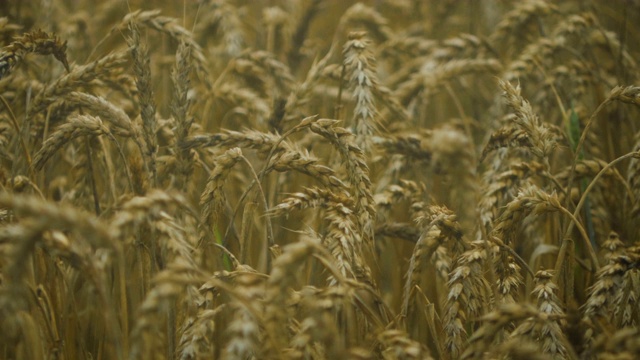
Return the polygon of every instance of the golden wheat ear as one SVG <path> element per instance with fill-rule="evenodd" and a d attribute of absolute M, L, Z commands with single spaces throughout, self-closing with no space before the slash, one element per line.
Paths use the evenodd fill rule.
<path fill-rule="evenodd" d="M 2 48 L 0 55 L 0 80 L 6 76 L 21 62 L 27 54 L 32 53 L 40 55 L 53 55 L 65 68 L 70 73 L 70 68 L 68 62 L 66 53 L 67 47 L 67 41 L 61 41 L 55 34 L 45 32 L 39 29 L 26 33 L 18 37 L 10 44 Z"/>

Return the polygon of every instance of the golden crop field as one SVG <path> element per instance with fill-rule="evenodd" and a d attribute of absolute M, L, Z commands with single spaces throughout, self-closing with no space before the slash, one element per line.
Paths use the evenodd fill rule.
<path fill-rule="evenodd" d="M 640 359 L 640 134 L 640 2 L 636 0 L 184 0 L 180 1 L 140 0 L 2 0 L 0 8 L 0 359 Z"/>

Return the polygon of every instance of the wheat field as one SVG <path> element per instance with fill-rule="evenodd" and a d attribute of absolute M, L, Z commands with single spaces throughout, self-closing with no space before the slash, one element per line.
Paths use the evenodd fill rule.
<path fill-rule="evenodd" d="M 636 0 L 368 0 L 194 0 L 172 1 L 0 0 L 0 359 L 640 359 L 640 71 L 640 3 Z"/>

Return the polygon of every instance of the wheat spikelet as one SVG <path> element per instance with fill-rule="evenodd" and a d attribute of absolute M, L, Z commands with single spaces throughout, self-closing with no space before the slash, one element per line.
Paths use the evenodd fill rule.
<path fill-rule="evenodd" d="M 18 37 L 10 44 L 3 47 L 0 51 L 0 79 L 8 75 L 18 63 L 22 62 L 27 53 L 33 53 L 43 55 L 48 55 L 52 54 L 65 68 L 69 73 L 70 69 L 68 62 L 66 53 L 67 47 L 67 43 L 60 40 L 55 34 L 45 32 L 39 29 L 26 33 Z"/>
<path fill-rule="evenodd" d="M 190 48 L 187 43 L 181 42 L 176 53 L 176 62 L 172 72 L 172 78 L 174 90 L 171 108 L 176 124 L 175 139 L 175 144 L 176 160 L 180 176 L 176 185 L 177 188 L 182 188 L 187 182 L 193 170 L 193 157 L 188 149 L 182 149 L 180 146 L 188 137 L 193 121 L 188 112 L 190 103 L 188 98 L 188 94 L 190 83 L 189 77 L 190 67 Z"/>
<path fill-rule="evenodd" d="M 429 163 L 433 155 L 431 148 L 429 143 L 432 137 L 432 131 L 425 134 L 409 134 L 405 135 L 399 134 L 392 137 L 379 138 L 375 137 L 373 141 L 376 146 L 389 154 L 399 154 L 411 161 L 419 161 Z"/>
<path fill-rule="evenodd" d="M 163 276 L 169 276 L 168 282 L 159 284 L 150 290 L 141 305 L 141 317 L 134 328 L 132 334 L 134 345 L 131 355 L 135 354 L 137 342 L 142 341 L 142 348 L 146 347 L 145 327 L 154 327 L 153 322 L 159 319 L 148 320 L 147 317 L 154 317 L 153 312 L 162 306 L 162 302 L 172 298 L 177 301 L 178 308 L 183 306 L 187 313 L 192 312 L 196 305 L 204 300 L 197 292 L 194 282 L 188 281 L 189 276 L 201 275 L 192 254 L 194 250 L 186 230 L 171 216 L 161 211 L 157 213 L 149 213 L 145 216 L 148 226 L 141 227 L 144 236 L 148 236 L 152 239 L 140 239 L 148 248 L 152 264 L 151 270 L 168 268 L 168 273 L 159 272 L 152 281 L 161 281 Z M 173 354 L 176 348 L 175 339 L 176 323 L 183 322 L 181 318 L 185 313 L 170 309 L 167 313 L 167 335 L 166 350 L 167 354 Z M 176 276 L 174 271 L 179 269 L 185 273 Z M 187 286 L 180 290 L 180 283 Z M 178 292 L 182 292 L 183 297 L 179 298 Z M 180 279 L 183 274 L 184 278 Z"/>
<path fill-rule="evenodd" d="M 436 250 L 433 255 L 431 260 L 435 268 L 438 277 L 443 284 L 448 284 L 449 280 L 449 275 L 452 269 L 452 258 L 449 249 L 445 245 L 440 245 Z"/>
<path fill-rule="evenodd" d="M 79 151 L 77 155 L 71 160 L 72 169 L 71 170 L 71 177 L 74 179 L 70 189 L 63 199 L 79 207 L 88 209 L 92 206 L 90 198 L 92 194 L 91 183 L 90 177 L 91 179 L 92 174 L 89 157 L 91 151 L 92 143 L 85 141 L 85 151 Z"/>
<path fill-rule="evenodd" d="M 425 68 L 429 69 L 440 64 L 446 63 L 453 60 L 462 60 L 475 57 L 484 58 L 482 51 L 483 43 L 478 37 L 470 34 L 464 34 L 442 41 L 430 41 L 423 39 L 413 41 L 409 37 L 406 45 L 401 38 L 398 46 L 405 47 L 413 47 L 410 49 L 402 49 L 403 52 L 418 51 L 417 55 L 412 57 L 408 62 L 394 74 L 387 79 L 387 83 L 391 86 L 397 87 L 400 83 L 407 82 L 416 72 L 420 72 Z"/>
<path fill-rule="evenodd" d="M 120 205 L 120 211 L 111 221 L 113 237 L 120 237 L 127 227 L 132 226 L 134 227 L 139 225 L 146 219 L 159 219 L 164 217 L 163 212 L 172 207 L 180 207 L 185 213 L 189 213 L 194 217 L 195 211 L 190 208 L 183 196 L 177 193 L 167 192 L 159 190 L 153 190 L 148 192 L 145 196 L 136 196 L 128 199 Z"/>
<path fill-rule="evenodd" d="M 500 306 L 494 311 L 485 315 L 481 318 L 484 322 L 483 326 L 476 330 L 470 340 L 469 346 L 462 355 L 460 359 L 482 358 L 484 352 L 489 350 L 493 343 L 496 337 L 504 327 L 514 321 L 529 319 L 533 322 L 543 324 L 551 320 L 562 318 L 558 315 L 552 315 L 540 312 L 530 305 L 520 304 L 505 304 Z"/>
<path fill-rule="evenodd" d="M 602 258 L 605 260 L 605 263 L 610 263 L 616 256 L 623 255 L 626 250 L 624 244 L 617 233 L 615 231 L 611 231 L 608 236 L 606 240 L 602 242 L 601 247 Z"/>
<path fill-rule="evenodd" d="M 295 209 L 300 210 L 307 208 L 323 206 L 327 209 L 324 217 L 329 223 L 325 241 L 325 245 L 337 261 L 337 266 L 344 277 L 354 277 L 358 274 L 368 272 L 362 260 L 362 239 L 356 230 L 353 220 L 353 201 L 347 197 L 334 194 L 330 191 L 316 188 L 311 188 L 294 194 L 269 211 L 271 215 L 275 216 L 283 214 Z"/>
<path fill-rule="evenodd" d="M 557 286 L 553 281 L 553 274 L 549 271 L 542 270 L 537 272 L 535 276 L 536 285 L 531 295 L 536 299 L 536 305 L 541 314 L 547 314 L 559 317 L 556 319 L 550 319 L 542 324 L 534 321 L 526 320 L 513 331 L 510 336 L 513 338 L 528 338 L 542 344 L 541 349 L 553 359 L 564 359 L 568 357 L 575 358 L 576 356 L 573 352 L 561 328 L 566 327 L 566 322 L 563 318 L 565 314 L 557 294 L 559 290 Z"/>
<path fill-rule="evenodd" d="M 519 288 L 524 285 L 523 277 L 521 274 L 521 268 L 514 258 L 514 255 L 510 255 L 511 251 L 504 251 L 505 248 L 493 247 L 493 260 L 494 266 L 492 270 L 495 274 L 496 280 L 495 292 L 497 293 L 496 299 L 496 304 L 499 306 L 503 304 L 513 304 L 520 303 L 519 294 Z M 505 338 L 508 332 L 514 329 L 514 323 L 505 324 L 505 329 L 501 330 L 504 334 L 497 335 L 501 338 Z"/>
<path fill-rule="evenodd" d="M 518 195 L 508 204 L 499 219 L 497 219 L 493 230 L 496 237 L 500 238 L 506 244 L 510 244 L 517 229 L 516 227 L 529 212 L 532 214 L 537 215 L 547 212 L 559 211 L 562 207 L 556 194 L 547 194 L 533 185 L 529 185 L 519 191 Z"/>
<path fill-rule="evenodd" d="M 22 27 L 23 26 L 17 24 L 11 23 L 7 17 L 0 17 L 0 34 L 2 34 L 2 39 L 5 43 L 9 41 L 9 35 L 14 32 L 21 29 Z"/>
<path fill-rule="evenodd" d="M 15 308 L 16 301 L 5 295 L 0 297 L 0 305 L 2 305 L 0 312 L 2 319 L 0 323 L 3 327 L 4 333 L 3 345 L 8 353 L 14 353 L 25 358 L 42 358 L 45 353 L 45 344 L 39 339 L 37 321 L 24 310 Z M 9 346 L 5 344 L 11 342 Z"/>
<path fill-rule="evenodd" d="M 299 359 L 314 355 L 319 356 L 324 353 L 326 357 L 336 358 L 345 357 L 345 339 L 340 338 L 335 313 L 341 311 L 348 311 L 353 297 L 352 289 L 346 286 L 335 286 L 324 289 L 303 288 L 300 292 L 299 311 L 303 318 L 298 331 L 292 338 L 290 343 L 293 351 L 291 357 Z"/>
<path fill-rule="evenodd" d="M 30 196 L 24 196 L 1 193 L 0 198 L 0 205 L 22 218 L 31 220 L 29 226 L 22 229 L 16 227 L 16 231 L 25 231 L 30 234 L 29 240 L 20 246 L 16 251 L 29 251 L 30 243 L 38 240 L 37 234 L 49 229 L 53 230 L 66 231 L 70 230 L 82 236 L 92 247 L 112 249 L 117 247 L 105 225 L 96 218 L 71 206 L 61 206 Z M 22 274 L 11 271 L 6 272 L 12 278 L 20 278 Z M 24 258 L 23 254 L 14 259 Z M 20 266 L 17 262 L 14 266 Z"/>
<path fill-rule="evenodd" d="M 430 215 L 428 219 L 415 219 L 419 223 L 423 223 L 428 220 L 429 224 L 425 225 L 415 247 L 407 270 L 403 301 L 401 311 L 402 317 L 407 317 L 410 310 L 411 300 L 411 294 L 414 288 L 418 286 L 426 261 L 434 256 L 434 254 L 446 241 L 451 242 L 461 242 L 462 234 L 460 226 L 454 213 L 445 207 L 431 206 L 429 210 Z M 450 266 L 450 260 L 447 255 L 445 259 L 445 264 L 438 264 L 441 272 L 443 267 L 448 270 Z M 444 278 L 448 281 L 448 273 Z M 462 247 L 453 245 L 452 247 L 457 248 Z M 442 256 L 438 259 L 442 262 Z"/>
<path fill-rule="evenodd" d="M 281 62 L 271 53 L 264 51 L 252 51 L 240 57 L 246 59 L 255 65 L 263 69 L 268 76 L 271 77 L 273 82 L 278 90 L 282 92 L 282 94 L 289 94 L 295 83 L 295 79 L 287 65 Z"/>
<path fill-rule="evenodd" d="M 383 43 L 382 43 L 379 50 L 381 58 L 385 58 L 389 57 L 398 58 L 404 55 L 412 58 L 421 57 L 429 54 L 439 45 L 437 41 L 426 39 L 416 36 L 397 37 L 397 36 Z M 401 71 L 407 69 L 397 69 Z"/>
<path fill-rule="evenodd" d="M 290 93 L 284 106 L 284 121 L 289 121 L 299 117 L 300 113 L 297 109 L 309 102 L 309 97 L 311 93 L 315 88 L 324 70 L 328 63 L 333 52 L 333 48 L 331 48 L 327 54 L 321 59 L 313 64 L 307 73 L 305 80 L 295 89 Z"/>
<path fill-rule="evenodd" d="M 349 34 L 349 39 L 344 46 L 343 52 L 344 60 L 343 65 L 346 71 L 349 75 L 349 82 L 351 87 L 352 93 L 356 103 L 354 111 L 354 132 L 356 135 L 356 143 L 363 151 L 367 152 L 370 142 L 370 138 L 374 131 L 373 125 L 376 120 L 376 110 L 373 95 L 377 86 L 377 78 L 375 74 L 375 60 L 370 50 L 371 45 L 366 37 L 366 33 L 359 32 Z"/>
<path fill-rule="evenodd" d="M 160 32 L 165 33 L 175 39 L 188 45 L 191 50 L 189 56 L 194 61 L 196 71 L 200 77 L 205 83 L 209 76 L 207 59 L 201 46 L 196 42 L 192 33 L 183 27 L 177 24 L 176 19 L 168 17 L 161 16 L 161 10 L 154 10 L 146 11 L 138 10 L 128 14 L 122 19 L 121 23 L 112 29 L 111 33 L 117 30 L 122 30 L 135 24 L 143 25 Z"/>
<path fill-rule="evenodd" d="M 445 200 L 459 217 L 463 228 L 468 229 L 473 228 L 477 217 L 475 209 L 466 205 L 477 202 L 478 192 L 478 180 L 473 165 L 475 161 L 475 155 L 470 149 L 472 140 L 462 131 L 452 126 L 444 125 L 433 130 L 429 145 L 432 156 L 430 165 L 434 173 L 440 174 L 456 179 L 456 186 L 451 186 Z"/>
<path fill-rule="evenodd" d="M 622 328 L 611 334 L 602 334 L 598 339 L 594 347 L 599 357 L 603 359 L 634 359 L 640 355 L 640 344 L 638 341 L 638 337 L 639 333 L 637 328 Z"/>
<path fill-rule="evenodd" d="M 234 75 L 238 80 L 242 80 L 242 85 L 253 89 L 262 97 L 266 98 L 270 95 L 269 91 L 273 85 L 269 83 L 267 71 L 260 66 L 245 57 L 239 57 L 233 59 L 228 66 L 230 68 L 229 73 Z M 219 83 L 224 73 L 217 80 Z"/>
<path fill-rule="evenodd" d="M 410 242 L 415 243 L 419 240 L 420 236 L 420 232 L 416 227 L 411 224 L 407 223 L 384 223 L 376 226 L 375 231 L 375 235 L 377 239 L 384 237 L 396 238 L 405 240 Z"/>
<path fill-rule="evenodd" d="M 276 59 L 274 55 L 265 51 L 246 51 L 240 56 L 233 59 L 230 65 L 234 74 L 243 79 L 246 86 L 253 88 L 258 92 L 261 98 L 270 98 L 274 101 L 281 102 L 283 107 L 285 101 L 282 97 L 286 94 L 290 93 L 295 84 L 295 80 L 288 67 Z M 221 82 L 219 78 L 216 82 Z"/>
<path fill-rule="evenodd" d="M 541 64 L 545 65 L 560 52 L 566 48 L 573 38 L 580 38 L 585 36 L 584 32 L 591 28 L 594 24 L 595 20 L 593 15 L 589 13 L 579 15 L 573 15 L 566 18 L 565 20 L 558 24 L 548 38 L 542 38 L 526 46 L 518 58 L 510 64 L 504 75 L 505 80 L 510 82 L 515 81 L 523 77 L 536 72 Z"/>
<path fill-rule="evenodd" d="M 637 306 L 638 296 L 638 291 L 640 291 L 637 286 L 638 270 L 634 268 L 628 271 L 624 274 L 620 285 L 620 289 L 615 295 L 613 309 L 613 322 L 617 328 L 634 327 L 639 322 Z M 617 258 L 627 255 L 627 248 L 624 247 L 624 243 L 619 238 L 618 234 L 612 231 L 602 247 L 605 253 L 604 257 L 610 265 L 615 263 Z M 628 251 L 633 254 L 635 248 L 631 247 Z"/>
<path fill-rule="evenodd" d="M 629 184 L 634 195 L 635 199 L 639 199 L 640 193 L 640 173 L 640 158 L 633 157 L 628 166 L 626 179 Z M 635 202 L 628 198 L 628 209 L 629 213 L 627 217 L 628 221 L 632 223 L 635 223 L 640 215 L 640 203 L 636 200 Z M 640 135 L 636 134 L 634 138 L 635 142 L 634 151 L 640 151 Z M 632 230 L 631 235 L 636 236 L 639 234 L 636 227 L 633 228 L 637 230 Z"/>
<path fill-rule="evenodd" d="M 482 48 L 489 46 L 480 37 L 467 33 L 462 33 L 460 34 L 443 40 L 439 46 L 433 49 L 432 56 L 436 59 L 440 59 L 444 60 L 455 57 L 463 57 L 475 54 L 480 55 L 484 55 Z"/>
<path fill-rule="evenodd" d="M 288 150 L 275 158 L 271 163 L 268 170 L 272 169 L 280 172 L 294 170 L 307 175 L 319 181 L 326 186 L 337 188 L 344 188 L 346 187 L 342 181 L 335 176 L 335 171 L 332 169 L 319 163 L 319 160 L 310 154 L 305 150 L 288 149 Z"/>
<path fill-rule="evenodd" d="M 17 194 L 26 192 L 29 189 L 31 189 L 37 194 L 44 198 L 43 194 L 36 184 L 28 178 L 21 175 L 19 175 L 7 180 L 8 187 L 12 190 L 12 192 Z"/>
<path fill-rule="evenodd" d="M 638 104 L 637 99 L 640 92 L 640 87 L 632 86 L 622 87 L 624 86 L 615 86 L 610 92 L 606 99 L 600 103 L 587 122 L 576 146 L 572 170 L 574 168 L 580 155 L 587 137 L 590 133 L 589 131 L 595 122 L 597 116 L 605 106 L 615 101 L 620 101 L 634 104 Z M 569 178 L 569 185 L 572 181 L 573 177 L 572 174 Z M 635 157 L 635 153 L 631 153 L 630 156 Z"/>
<path fill-rule="evenodd" d="M 610 31 L 603 29 L 604 28 L 597 23 L 585 38 L 586 42 L 592 46 L 592 47 L 601 49 L 605 51 L 605 53 L 613 53 L 617 54 L 617 64 L 609 64 L 608 70 L 612 72 L 614 66 L 621 66 L 632 72 L 636 72 L 638 68 L 637 63 L 633 56 L 631 56 L 625 48 L 618 35 Z"/>
<path fill-rule="evenodd" d="M 528 186 L 520 191 L 517 197 L 507 205 L 505 210 L 501 216 L 496 222 L 492 235 L 492 239 L 499 240 L 497 243 L 501 247 L 505 245 L 509 246 L 512 242 L 516 229 L 514 226 L 520 222 L 525 214 L 523 211 L 531 211 L 532 214 L 537 215 L 550 211 L 552 212 L 559 211 L 571 218 L 571 224 L 577 226 L 580 233 L 584 248 L 590 259 L 592 267 L 597 270 L 599 267 L 599 262 L 589 238 L 584 228 L 572 214 L 561 205 L 557 196 L 555 193 L 550 195 L 533 186 Z M 558 260 L 558 267 L 562 264 Z M 508 271 L 504 267 L 502 271 Z"/>
<path fill-rule="evenodd" d="M 378 340 L 380 343 L 382 355 L 384 359 L 432 359 L 427 348 L 422 344 L 410 338 L 407 334 L 400 331 L 391 329 L 381 332 L 378 336 Z"/>
<path fill-rule="evenodd" d="M 519 3 L 514 9 L 507 13 L 496 27 L 491 36 L 490 41 L 495 44 L 502 43 L 509 35 L 518 33 L 517 29 L 526 27 L 527 25 L 536 20 L 536 18 L 546 15 L 557 10 L 556 6 L 552 3 L 544 0 L 530 0 Z"/>
<path fill-rule="evenodd" d="M 537 115 L 534 113 L 530 103 L 523 98 L 520 93 L 520 86 L 514 88 L 510 83 L 500 80 L 499 84 L 504 93 L 503 94 L 508 104 L 515 112 L 516 117 L 513 120 L 515 124 L 523 130 L 529 137 L 532 144 L 531 151 L 534 155 L 545 161 L 556 146 L 555 138 L 549 129 L 545 125 L 541 123 Z"/>
<path fill-rule="evenodd" d="M 17 224 L 3 226 L 0 232 L 0 244 L 13 243 L 7 255 L 9 262 L 3 265 L 4 283 L 0 298 L 2 306 L 2 324 L 8 335 L 14 339 L 17 350 L 27 342 L 34 347 L 26 353 L 37 356 L 41 351 L 38 347 L 40 343 L 33 321 L 27 310 L 29 303 L 24 293 L 28 288 L 28 259 L 37 254 L 35 246 L 39 244 L 58 256 L 89 280 L 94 292 L 93 301 L 97 301 L 103 308 L 104 321 L 97 321 L 95 325 L 100 327 L 110 336 L 117 336 L 118 330 L 112 321 L 108 321 L 109 317 L 116 318 L 112 304 L 107 296 L 107 283 L 104 274 L 105 268 L 112 260 L 120 255 L 119 244 L 111 237 L 106 225 L 95 217 L 73 207 L 56 204 L 30 196 L 24 196 L 2 193 L 0 197 L 0 206 L 10 211 L 21 220 Z M 113 354 L 122 354 L 122 344 L 116 342 Z"/>
<path fill-rule="evenodd" d="M 196 216 L 195 211 L 188 206 L 185 199 L 178 194 L 155 190 L 151 190 L 144 196 L 137 196 L 127 200 L 121 206 L 121 210 L 111 221 L 112 227 L 111 231 L 114 237 L 119 238 L 126 237 L 126 245 L 135 247 L 135 255 L 140 263 L 135 266 L 140 272 L 140 278 L 143 288 L 137 290 L 143 296 L 149 284 L 151 275 L 158 269 L 164 268 L 168 264 L 179 261 L 195 269 L 195 260 L 193 254 L 193 240 L 188 238 L 186 231 L 175 219 L 166 212 L 170 209 L 177 208 L 186 213 L 190 213 L 192 218 Z"/>
<path fill-rule="evenodd" d="M 636 105 L 640 105 L 640 86 L 615 86 L 611 91 L 609 95 L 610 102 L 615 100 L 623 102 Z"/>
<path fill-rule="evenodd" d="M 203 282 L 206 278 L 201 272 L 187 264 L 178 261 L 168 265 L 167 269 L 162 271 L 155 276 L 153 286 L 138 309 L 138 314 L 133 328 L 131 332 L 131 349 L 129 355 L 130 359 L 146 358 L 151 359 L 159 355 L 161 350 L 165 350 L 168 355 L 173 356 L 174 349 L 171 349 L 172 339 L 175 335 L 174 333 L 163 334 L 157 331 L 162 323 L 158 315 L 164 307 L 181 297 L 189 289 Z M 169 344 L 169 350 L 166 349 L 165 345 Z"/>
<path fill-rule="evenodd" d="M 209 10 L 205 12 L 206 16 L 198 23 L 195 32 L 204 35 L 213 32 L 220 33 L 224 43 L 220 45 L 223 49 L 222 53 L 228 58 L 238 56 L 241 52 L 244 46 L 245 41 L 245 37 L 242 30 L 242 21 L 238 13 L 236 6 L 230 2 L 225 0 L 216 0 L 212 1 L 208 1 Z"/>
<path fill-rule="evenodd" d="M 151 81 L 150 58 L 146 44 L 141 43 L 139 31 L 136 25 L 131 24 L 130 29 L 132 36 L 129 42 L 131 55 L 134 61 L 134 70 L 141 108 L 140 116 L 142 120 L 143 137 L 145 142 L 145 149 L 144 154 L 149 171 L 150 182 L 154 188 L 157 184 L 157 176 L 156 161 L 158 146 L 156 133 L 158 128 L 156 117 L 156 108 L 151 85 Z"/>
<path fill-rule="evenodd" d="M 591 344 L 594 334 L 594 326 L 600 322 L 607 323 L 607 312 L 611 310 L 611 305 L 615 304 L 615 298 L 622 288 L 623 278 L 628 271 L 638 266 L 637 260 L 636 256 L 623 254 L 611 258 L 609 263 L 601 268 L 596 275 L 597 280 L 589 290 L 589 296 L 584 306 L 583 315 L 583 322 L 589 326 L 585 334 L 585 343 L 587 347 Z"/>
<path fill-rule="evenodd" d="M 7 150 L 11 141 L 12 137 L 11 136 L 12 132 L 11 125 L 9 125 L 9 121 L 6 116 L 2 116 L 1 121 L 2 119 L 2 123 L 0 126 L 0 153 L 7 158 L 11 157 L 10 156 Z"/>
<path fill-rule="evenodd" d="M 520 272 L 521 270 L 520 266 L 517 264 L 512 256 L 508 255 L 502 251 L 499 255 L 494 257 L 495 266 L 495 270 L 497 277 L 497 289 L 499 297 L 498 301 L 501 303 L 518 303 L 518 288 L 523 285 L 523 278 Z"/>
<path fill-rule="evenodd" d="M 68 143 L 81 136 L 89 136 L 110 135 L 111 133 L 107 127 L 103 123 L 100 118 L 91 116 L 77 115 L 69 118 L 68 122 L 58 127 L 54 133 L 44 142 L 42 147 L 34 157 L 32 165 L 35 170 L 41 170 L 45 163 L 52 157 L 54 153 Z"/>
<path fill-rule="evenodd" d="M 391 184 L 385 187 L 383 191 L 375 194 L 374 198 L 377 208 L 378 219 L 386 219 L 391 211 L 392 207 L 403 200 L 411 200 L 420 198 L 424 193 L 424 189 L 419 186 L 416 182 L 407 180 L 401 180 L 396 184 Z"/>
<path fill-rule="evenodd" d="M 308 7 L 298 22 L 298 24 L 292 34 L 289 49 L 287 53 L 287 61 L 293 73 L 297 69 L 302 57 L 301 50 L 304 41 L 309 31 L 312 21 L 317 15 L 324 0 L 313 0 Z"/>
<path fill-rule="evenodd" d="M 64 101 L 81 106 L 89 112 L 114 126 L 114 132 L 120 135 L 127 136 L 136 135 L 136 130 L 131 121 L 131 120 L 123 109 L 118 107 L 114 104 L 102 97 L 80 92 L 74 91 L 64 95 Z"/>
<path fill-rule="evenodd" d="M 484 148 L 481 155 L 481 160 L 485 159 L 489 153 L 495 150 L 506 147 L 518 147 L 531 148 L 534 146 L 530 135 L 524 130 L 512 124 L 508 124 L 493 132 L 490 138 Z M 515 117 L 510 117 L 511 121 Z"/>
<path fill-rule="evenodd" d="M 376 100 L 386 106 L 391 113 L 391 115 L 381 114 L 380 118 L 389 122 L 392 116 L 402 121 L 408 121 L 411 119 L 411 115 L 403 106 L 400 102 L 394 95 L 393 90 L 382 84 L 378 84 L 373 90 Z"/>
<path fill-rule="evenodd" d="M 236 310 L 227 330 L 230 336 L 223 353 L 223 358 L 228 359 L 245 359 L 253 356 L 260 357 L 259 346 L 259 342 L 261 338 L 260 325 L 256 320 L 253 314 L 241 303 L 235 304 Z M 255 302 L 260 301 L 264 294 L 264 288 L 265 278 L 259 275 L 251 272 L 241 272 L 234 278 L 234 289 L 245 296 L 248 301 Z"/>
<path fill-rule="evenodd" d="M 76 89 L 80 86 L 86 86 L 96 79 L 107 78 L 120 71 L 126 56 L 124 52 L 115 52 L 86 65 L 78 66 L 74 66 L 71 71 L 45 87 L 34 99 L 29 110 L 30 114 L 36 114 L 42 111 L 59 97 Z"/>
<path fill-rule="evenodd" d="M 280 203 L 269 211 L 269 216 L 281 216 L 291 211 L 324 206 L 339 207 L 341 212 L 349 215 L 352 211 L 349 209 L 354 205 L 350 198 L 343 196 L 339 196 L 329 190 L 317 188 L 307 188 L 302 192 L 294 193 Z"/>
<path fill-rule="evenodd" d="M 488 173 L 484 182 L 486 183 L 482 198 L 480 201 L 480 216 L 484 225 L 488 228 L 494 224 L 494 221 L 499 214 L 499 208 L 513 199 L 517 194 L 515 190 L 522 187 L 522 184 L 527 182 L 532 177 L 537 175 L 542 176 L 546 174 L 544 165 L 531 161 L 526 163 L 522 162 L 512 164 L 509 169 L 498 174 Z"/>
<path fill-rule="evenodd" d="M 414 74 L 406 81 L 399 85 L 394 94 L 401 104 L 408 105 L 423 89 L 426 93 L 426 97 L 428 98 L 436 93 L 449 81 L 459 76 L 477 73 L 496 73 L 500 71 L 502 66 L 499 61 L 492 59 L 464 59 L 460 60 L 455 60 L 440 64 L 425 66 L 418 72 Z"/>
<path fill-rule="evenodd" d="M 209 340 L 216 330 L 216 325 L 215 318 L 221 313 L 227 310 L 227 304 L 223 304 L 213 309 L 199 309 L 196 317 L 189 323 L 181 329 L 181 336 L 177 352 L 179 353 L 181 360 L 193 360 L 198 358 L 214 356 L 215 345 Z"/>
<path fill-rule="evenodd" d="M 218 213 L 225 201 L 224 194 L 222 191 L 222 187 L 230 172 L 237 162 L 241 160 L 242 154 L 240 148 L 233 148 L 216 158 L 215 162 L 215 166 L 208 179 L 207 184 L 200 198 L 201 214 L 201 223 L 209 229 L 216 225 Z"/>
<path fill-rule="evenodd" d="M 353 220 L 351 220 L 351 211 L 339 206 L 331 208 L 330 207 L 325 215 L 325 217 L 329 224 L 328 232 L 326 240 L 326 246 L 331 253 L 336 259 L 340 270 L 343 276 L 348 277 L 361 278 L 368 279 L 371 284 L 370 275 L 370 270 L 364 262 L 363 253 L 362 235 L 360 235 Z"/>
<path fill-rule="evenodd" d="M 266 330 L 272 337 L 274 341 L 273 348 L 268 348 L 264 350 L 269 354 L 276 355 L 286 347 L 284 345 L 287 338 L 286 329 L 289 318 L 287 315 L 287 309 L 285 305 L 289 296 L 288 288 L 292 286 L 295 282 L 295 272 L 299 266 L 303 264 L 313 253 L 315 248 L 314 244 L 307 242 L 299 242 L 287 246 L 283 249 L 283 253 L 275 259 L 266 288 L 265 301 L 265 326 Z"/>
<path fill-rule="evenodd" d="M 579 179 L 585 177 L 589 178 L 594 176 L 604 169 L 605 170 L 604 175 L 615 176 L 619 178 L 621 177 L 618 171 L 614 168 L 607 167 L 607 162 L 597 159 L 592 160 L 580 160 L 575 166 L 574 173 L 574 177 Z M 571 171 L 571 166 L 557 173 L 554 177 L 562 184 L 566 184 L 570 175 Z M 623 180 L 623 185 L 625 182 Z"/>
<path fill-rule="evenodd" d="M 162 253 L 158 260 L 164 263 L 174 262 L 178 259 L 196 268 L 196 264 L 192 254 L 194 250 L 192 245 L 187 237 L 186 229 L 180 226 L 176 219 L 167 214 L 161 214 L 155 219 L 152 218 L 152 228 L 155 233 L 156 238 L 162 249 Z"/>
<path fill-rule="evenodd" d="M 328 140 L 336 147 L 346 165 L 348 175 L 352 192 L 355 197 L 355 202 L 354 211 L 358 221 L 359 229 L 363 231 L 365 244 L 370 246 L 370 242 L 373 235 L 373 229 L 372 222 L 375 215 L 374 201 L 371 189 L 371 181 L 369 178 L 369 169 L 366 163 L 361 149 L 354 145 L 350 139 L 352 134 L 345 129 L 334 126 L 335 120 L 322 119 L 310 125 L 310 129 Z"/>
<path fill-rule="evenodd" d="M 257 117 L 257 123 L 265 123 L 270 114 L 270 107 L 267 101 L 251 90 L 246 88 L 242 88 L 229 83 L 225 83 L 220 86 L 213 89 L 213 96 L 228 104 L 238 106 L 247 110 L 248 113 Z"/>
<path fill-rule="evenodd" d="M 181 145 L 184 149 L 188 149 L 200 147 L 212 147 L 216 146 L 225 148 L 238 147 L 255 149 L 261 153 L 268 154 L 272 148 L 278 141 L 279 137 L 275 134 L 262 132 L 254 130 L 246 130 L 242 132 L 234 131 L 227 131 L 223 133 L 208 135 L 196 135 L 185 140 Z M 277 149 L 279 152 L 285 150 L 285 146 L 281 144 Z"/>
<path fill-rule="evenodd" d="M 638 271 L 635 269 L 626 273 L 623 279 L 622 286 L 622 290 L 617 295 L 615 300 L 616 304 L 614 315 L 615 315 L 615 326 L 622 328 L 628 327 L 633 328 L 639 323 L 639 315 L 637 307 L 638 301 L 638 292 L 639 290 L 637 285 L 638 275 Z"/>
<path fill-rule="evenodd" d="M 388 22 L 381 14 L 374 9 L 362 3 L 356 3 L 356 4 L 347 9 L 340 20 L 340 27 L 346 28 L 347 26 L 355 23 L 364 25 L 367 30 L 372 34 L 373 34 L 382 41 L 386 41 L 394 37 L 394 31 L 389 27 Z"/>
<path fill-rule="evenodd" d="M 497 347 L 495 354 L 503 356 L 506 358 L 516 360 L 547 360 L 550 358 L 541 351 L 539 345 L 532 341 L 520 338 L 515 338 L 513 339 L 508 339 Z"/>
<path fill-rule="evenodd" d="M 482 275 L 484 261 L 486 260 L 486 251 L 482 242 L 473 242 L 470 249 L 461 255 L 456 261 L 449 282 L 449 293 L 446 299 L 446 303 L 443 324 L 446 336 L 445 343 L 445 349 L 450 353 L 452 358 L 456 358 L 462 354 L 468 337 L 464 325 L 466 320 L 484 313 L 488 305 L 489 285 Z"/>

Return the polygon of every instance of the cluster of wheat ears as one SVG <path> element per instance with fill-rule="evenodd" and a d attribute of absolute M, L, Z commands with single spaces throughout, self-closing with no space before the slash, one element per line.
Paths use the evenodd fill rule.
<path fill-rule="evenodd" d="M 639 105 L 640 5 L 639 1 L 441 0 L 276 0 L 126 1 L 0 1 L 0 187 L 0 359 L 640 359 L 640 166 Z"/>

